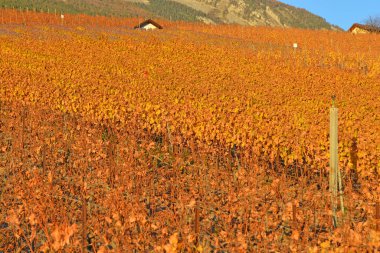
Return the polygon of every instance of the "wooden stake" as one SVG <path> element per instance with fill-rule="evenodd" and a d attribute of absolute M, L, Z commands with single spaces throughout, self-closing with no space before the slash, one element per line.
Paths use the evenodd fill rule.
<path fill-rule="evenodd" d="M 82 252 L 86 252 L 87 244 L 87 237 L 86 239 L 87 231 L 87 210 L 86 195 L 84 191 L 82 194 L 82 221 L 83 225 L 82 230 L 82 241 L 83 245 L 82 248 Z"/>
<path fill-rule="evenodd" d="M 196 237 L 196 244 L 200 243 L 199 242 L 200 223 L 199 212 L 199 206 L 198 201 L 197 201 L 195 209 L 195 219 L 194 230 Z"/>
<path fill-rule="evenodd" d="M 337 217 L 336 213 L 337 209 L 337 193 L 338 179 L 337 181 L 338 175 L 338 119 L 338 108 L 335 107 L 335 95 L 332 98 L 332 106 L 330 109 L 330 170 L 329 189 L 331 196 L 331 205 L 333 216 L 333 223 L 334 227 L 337 227 Z"/>
<path fill-rule="evenodd" d="M 87 161 L 84 165 L 83 163 L 82 178 L 82 224 L 82 253 L 88 252 L 87 251 L 87 204 L 86 195 L 87 191 L 86 182 L 86 175 L 88 164 L 88 162 Z M 87 148 L 84 149 L 87 150 Z"/>
<path fill-rule="evenodd" d="M 376 205 L 375 211 L 376 227 L 376 231 L 380 231 L 380 202 L 377 202 Z"/>
<path fill-rule="evenodd" d="M 297 212 L 297 208 L 296 203 L 293 203 L 292 208 L 293 219 L 293 223 L 294 229 L 297 229 L 297 218 L 296 216 Z"/>

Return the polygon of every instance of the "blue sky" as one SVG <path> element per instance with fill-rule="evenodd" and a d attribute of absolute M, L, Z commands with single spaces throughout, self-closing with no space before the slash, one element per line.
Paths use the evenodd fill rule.
<path fill-rule="evenodd" d="M 282 2 L 298 7 L 303 8 L 326 19 L 330 23 L 337 25 L 346 30 L 354 23 L 364 23 L 366 19 L 370 16 L 380 16 L 380 0 L 361 0 L 359 1 L 355 0 L 279 0 Z"/>

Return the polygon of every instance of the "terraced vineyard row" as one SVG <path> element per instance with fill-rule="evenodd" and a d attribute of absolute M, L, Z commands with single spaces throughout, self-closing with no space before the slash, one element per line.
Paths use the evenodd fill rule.
<path fill-rule="evenodd" d="M 359 55 L 354 59 L 347 60 L 348 66 L 341 67 L 332 63 L 339 55 L 319 61 L 327 56 L 311 55 L 306 50 L 299 52 L 286 52 L 282 50 L 262 51 L 244 50 L 211 45 L 205 42 L 199 45 L 195 38 L 177 39 L 173 31 L 166 31 L 163 35 L 143 33 L 137 33 L 133 36 L 121 36 L 115 40 L 104 38 L 97 39 L 81 34 L 68 34 L 55 30 L 43 31 L 47 38 L 39 40 L 27 35 L 2 38 L 1 50 L 1 67 L 1 95 L 4 101 L 24 101 L 28 103 L 49 106 L 53 109 L 81 116 L 96 123 L 117 122 L 121 128 L 132 124 L 154 134 L 164 134 L 170 132 L 176 144 L 181 145 L 193 140 L 206 149 L 235 147 L 248 156 L 263 157 L 271 162 L 279 155 L 286 165 L 296 162 L 314 169 L 327 168 L 328 150 L 327 112 L 332 94 L 336 94 L 341 111 L 340 120 L 341 168 L 349 169 L 353 166 L 350 154 L 354 140 L 358 143 L 358 160 L 357 169 L 364 175 L 371 175 L 379 169 L 380 141 L 379 130 L 380 92 L 377 62 Z M 360 69 L 360 64 L 366 64 L 366 70 Z"/>
<path fill-rule="evenodd" d="M 231 250 L 250 251 L 264 248 L 281 250 L 302 248 L 319 249 L 359 247 L 377 247 L 379 236 L 374 227 L 374 204 L 379 201 L 380 147 L 380 37 L 373 35 L 355 37 L 342 33 L 243 27 L 240 32 L 233 27 L 178 24 L 158 32 L 131 31 L 109 23 L 103 26 L 99 20 L 97 29 L 87 23 L 69 26 L 35 25 L 31 26 L 3 25 L 0 30 L 0 123 L 1 172 L 5 177 L 2 188 L 2 216 L 6 243 L 0 246 L 10 250 L 22 247 L 74 251 L 83 245 L 99 252 L 137 249 L 173 252 L 184 250 Z M 329 152 L 328 111 L 335 93 L 339 109 L 339 165 L 343 174 L 348 208 L 352 216 L 345 217 L 343 229 L 333 231 L 329 214 L 327 180 Z M 290 47 L 295 40 L 301 45 L 296 51 Z M 19 241 L 12 244 L 12 235 Z"/>

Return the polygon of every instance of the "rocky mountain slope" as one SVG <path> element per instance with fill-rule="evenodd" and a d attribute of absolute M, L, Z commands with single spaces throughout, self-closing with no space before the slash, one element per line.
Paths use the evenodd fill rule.
<path fill-rule="evenodd" d="M 175 1 L 207 14 L 212 19 L 216 18 L 225 23 L 236 23 L 244 25 L 262 25 L 281 27 L 295 27 L 317 29 L 334 29 L 337 28 L 328 23 L 322 18 L 302 9 L 291 6 L 275 0 L 175 0 Z"/>
<path fill-rule="evenodd" d="M 1 0 L 0 5 L 2 7 L 25 8 L 45 11 L 50 10 L 57 10 L 58 12 L 73 13 L 83 13 L 93 15 L 107 15 L 128 17 L 135 16 L 140 16 L 152 18 L 164 18 L 174 20 L 197 21 L 208 23 L 232 23 L 244 25 L 282 27 L 293 27 L 311 29 L 328 29 L 337 30 L 341 28 L 331 25 L 322 18 L 305 10 L 291 6 L 275 0 L 31 0 Z"/>

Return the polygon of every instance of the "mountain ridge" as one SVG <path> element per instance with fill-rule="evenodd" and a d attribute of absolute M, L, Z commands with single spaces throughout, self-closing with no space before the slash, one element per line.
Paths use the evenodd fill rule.
<path fill-rule="evenodd" d="M 171 20 L 195 21 L 213 24 L 234 24 L 254 26 L 288 27 L 310 29 L 342 30 L 340 28 L 328 23 L 326 20 L 304 9 L 295 7 L 275 0 L 110 0 L 106 1 L 96 0 L 2 0 L 1 7 L 10 7 L 42 11 L 55 11 L 66 13 L 112 16 L 125 17 L 134 17 L 139 16 L 153 18 L 162 18 Z"/>

